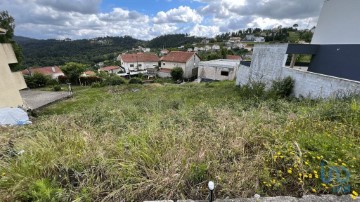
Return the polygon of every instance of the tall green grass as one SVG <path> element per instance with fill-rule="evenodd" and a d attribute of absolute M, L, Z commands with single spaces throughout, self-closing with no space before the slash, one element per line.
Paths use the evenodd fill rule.
<path fill-rule="evenodd" d="M 16 128 L 0 128 L 1 157 L 0 162 L 0 198 L 4 201 L 122 201 L 138 201 L 154 199 L 204 199 L 208 196 L 207 181 L 214 180 L 216 184 L 216 198 L 237 197 L 248 197 L 258 193 L 262 195 L 290 195 L 299 196 L 314 191 L 318 193 L 331 193 L 331 188 L 323 186 L 321 180 L 315 177 L 315 172 L 320 173 L 320 160 L 326 160 L 329 166 L 345 164 L 351 173 L 350 183 L 353 190 L 359 190 L 360 128 L 360 99 L 356 97 L 346 99 L 322 100 L 290 100 L 266 98 L 248 98 L 243 89 L 234 86 L 232 81 L 206 84 L 168 85 L 128 85 L 99 88 L 84 88 L 75 93 L 73 98 L 48 107 L 40 112 L 32 125 Z M 26 150 L 23 154 L 15 157 L 8 154 L 12 151 Z M 9 147 L 9 138 L 14 144 L 14 148 Z"/>

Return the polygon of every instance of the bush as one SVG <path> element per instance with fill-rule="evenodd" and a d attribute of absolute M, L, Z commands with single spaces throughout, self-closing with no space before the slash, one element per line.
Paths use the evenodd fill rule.
<path fill-rule="evenodd" d="M 125 82 L 127 81 L 123 78 L 118 76 L 112 76 L 108 77 L 105 81 L 105 84 L 110 85 L 119 85 L 127 83 Z"/>
<path fill-rule="evenodd" d="M 67 84 L 68 82 L 68 78 L 65 76 L 62 75 L 58 76 L 58 82 L 61 84 Z"/>
<path fill-rule="evenodd" d="M 25 77 L 25 81 L 28 87 L 31 88 L 37 88 L 46 86 L 46 85 L 51 79 L 50 77 L 37 73 L 36 73 L 31 76 L 29 76 Z"/>
<path fill-rule="evenodd" d="M 176 67 L 172 69 L 170 75 L 171 73 L 171 76 L 174 81 L 181 80 L 183 78 L 183 74 L 184 72 L 182 68 L 180 67 Z"/>
<path fill-rule="evenodd" d="M 276 98 L 284 98 L 289 97 L 292 93 L 295 81 L 290 77 L 289 76 L 285 78 L 280 80 L 276 80 L 272 82 L 272 85 L 269 91 L 270 96 L 274 96 Z"/>
<path fill-rule="evenodd" d="M 85 85 L 92 85 L 94 83 L 98 82 L 102 82 L 103 80 L 102 78 L 95 76 L 89 76 L 87 77 L 80 77 L 80 84 Z"/>
<path fill-rule="evenodd" d="M 265 98 L 266 96 L 266 86 L 264 83 L 260 82 L 251 82 L 245 85 L 241 86 L 239 91 L 240 95 L 241 96 L 245 98 Z"/>
<path fill-rule="evenodd" d="M 91 84 L 91 87 L 94 88 L 99 88 L 104 86 L 104 83 L 99 82 L 95 82 Z"/>
<path fill-rule="evenodd" d="M 129 84 L 143 84 L 143 81 L 139 78 L 132 78 L 129 80 Z"/>
<path fill-rule="evenodd" d="M 53 87 L 53 91 L 61 91 L 61 86 L 60 85 L 56 85 Z"/>

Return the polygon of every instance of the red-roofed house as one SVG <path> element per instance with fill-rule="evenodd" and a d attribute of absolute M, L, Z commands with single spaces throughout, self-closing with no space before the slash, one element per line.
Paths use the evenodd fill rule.
<path fill-rule="evenodd" d="M 138 53 L 136 54 L 123 54 L 118 56 L 117 60 L 121 62 L 121 66 L 131 71 L 139 71 L 146 70 L 150 68 L 153 68 L 158 67 L 159 58 L 156 54 L 152 53 Z"/>
<path fill-rule="evenodd" d="M 34 74 L 34 73 L 38 73 L 47 76 L 51 76 L 52 79 L 56 79 L 60 76 L 64 76 L 64 74 L 60 68 L 61 67 L 56 66 L 52 66 L 50 67 L 38 67 L 36 68 L 32 67 L 22 71 L 22 74 L 28 76 L 30 76 Z"/>
<path fill-rule="evenodd" d="M 96 73 L 93 71 L 89 70 L 84 72 L 79 76 L 83 77 L 96 76 Z"/>
<path fill-rule="evenodd" d="M 98 69 L 98 73 L 99 72 L 103 71 L 108 73 L 111 74 L 115 74 L 119 72 L 120 70 L 121 72 L 121 68 L 118 66 L 109 66 L 105 67 Z"/>
<path fill-rule="evenodd" d="M 180 67 L 184 70 L 184 74 L 183 77 L 188 79 L 197 76 L 197 68 L 200 61 L 199 57 L 196 53 L 192 52 L 172 51 L 167 55 L 162 57 L 161 60 L 161 65 L 159 73 L 160 78 L 161 77 L 170 77 L 170 73 L 169 72 L 175 67 Z"/>
<path fill-rule="evenodd" d="M 228 55 L 227 54 L 226 59 L 235 60 L 240 60 L 241 62 L 242 58 L 241 56 L 233 55 Z"/>

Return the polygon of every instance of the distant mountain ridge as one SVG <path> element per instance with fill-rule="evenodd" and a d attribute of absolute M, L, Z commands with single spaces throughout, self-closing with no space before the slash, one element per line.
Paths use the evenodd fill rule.
<path fill-rule="evenodd" d="M 145 41 L 133 38 L 129 36 L 115 37 L 100 37 L 92 39 L 68 40 L 44 39 L 36 39 L 19 36 L 14 36 L 14 40 L 22 47 L 24 55 L 24 68 L 35 66 L 43 66 L 62 65 L 68 62 L 77 62 L 92 65 L 107 60 L 114 60 L 118 54 L 138 46 L 149 47 L 153 49 L 160 49 L 164 47 L 168 48 L 172 48 L 187 44 L 191 44 L 196 42 L 200 42 L 203 38 L 199 37 L 191 37 L 185 34 L 173 34 L 171 35 L 166 35 L 157 37 L 149 41 Z"/>

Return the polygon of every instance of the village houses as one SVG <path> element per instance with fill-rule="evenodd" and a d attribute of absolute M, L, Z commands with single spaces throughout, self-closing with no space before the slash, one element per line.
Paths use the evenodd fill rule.
<path fill-rule="evenodd" d="M 161 64 L 159 74 L 160 77 L 170 77 L 170 73 L 172 69 L 176 67 L 180 67 L 182 68 L 184 72 L 183 76 L 185 79 L 189 79 L 195 77 L 197 74 L 197 67 L 200 61 L 199 57 L 196 53 L 192 52 L 171 51 L 168 55 L 167 55 L 161 58 Z"/>
<path fill-rule="evenodd" d="M 105 67 L 98 69 L 99 74 L 101 72 L 106 72 L 110 74 L 115 74 L 121 71 L 122 69 L 118 66 L 109 66 Z"/>
<path fill-rule="evenodd" d="M 45 76 L 49 76 L 53 79 L 57 80 L 59 76 L 65 76 L 65 75 L 62 71 L 59 66 L 50 66 L 48 67 L 31 67 L 22 71 L 22 74 L 25 76 L 31 76 L 35 74 L 41 74 Z"/>
<path fill-rule="evenodd" d="M 141 71 L 149 69 L 153 69 L 159 66 L 159 58 L 156 54 L 152 53 L 138 53 L 136 54 L 122 54 L 118 56 L 117 60 L 120 61 L 122 67 L 131 72 L 132 71 Z"/>

